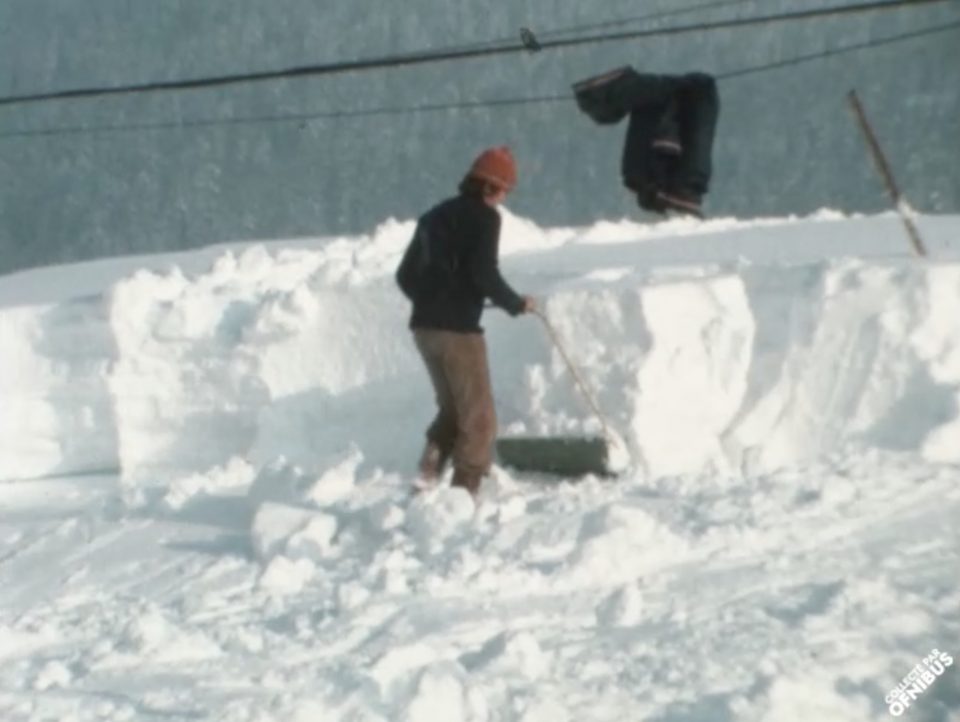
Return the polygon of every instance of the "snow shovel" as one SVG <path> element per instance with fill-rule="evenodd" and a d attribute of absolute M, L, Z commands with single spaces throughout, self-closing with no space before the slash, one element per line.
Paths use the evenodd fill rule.
<path fill-rule="evenodd" d="M 496 449 L 499 462 L 518 471 L 542 473 L 566 477 L 579 477 L 591 474 L 606 477 L 615 476 L 625 456 L 625 445 L 611 430 L 578 371 L 563 348 L 554 329 L 545 315 L 539 310 L 534 310 L 534 314 L 541 320 L 552 342 L 564 360 L 579 389 L 601 424 L 602 434 L 598 436 L 506 437 L 497 440 Z"/>

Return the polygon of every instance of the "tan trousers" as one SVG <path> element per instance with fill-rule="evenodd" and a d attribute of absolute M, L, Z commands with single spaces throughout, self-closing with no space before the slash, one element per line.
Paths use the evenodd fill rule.
<path fill-rule="evenodd" d="M 414 340 L 428 371 L 436 396 L 438 413 L 426 432 L 428 442 L 435 444 L 443 460 L 452 457 L 454 468 L 453 485 L 464 487 L 475 494 L 483 477 L 488 473 L 492 462 L 496 428 L 496 421 L 485 339 L 482 333 L 459 333 L 437 330 L 414 329 Z"/>

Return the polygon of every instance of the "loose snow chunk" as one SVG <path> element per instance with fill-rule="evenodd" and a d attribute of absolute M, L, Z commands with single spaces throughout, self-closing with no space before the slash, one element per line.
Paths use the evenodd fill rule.
<path fill-rule="evenodd" d="M 678 536 L 643 509 L 615 506 L 608 506 L 584 515 L 577 546 L 570 556 L 570 571 L 575 577 L 592 579 L 601 582 L 609 583 L 636 578 L 649 569 L 661 566 L 669 560 L 675 562 L 677 558 L 687 551 L 688 545 L 684 539 Z"/>
<path fill-rule="evenodd" d="M 642 616 L 642 595 L 636 584 L 628 584 L 623 586 L 604 600 L 597 608 L 596 612 L 597 624 L 607 626 L 631 626 L 639 623 Z"/>
<path fill-rule="evenodd" d="M 337 521 L 335 517 L 321 513 L 316 513 L 311 516 L 305 527 L 292 535 L 286 543 L 287 554 L 292 558 L 305 558 L 318 561 L 330 555 L 334 548 L 334 540 L 337 530 Z"/>
<path fill-rule="evenodd" d="M 631 462 L 631 457 L 625 440 L 617 434 L 611 432 L 610 442 L 608 445 L 608 453 L 607 466 L 609 471 L 614 473 L 619 474 L 627 470 Z"/>
<path fill-rule="evenodd" d="M 125 646 L 143 656 L 149 657 L 152 661 L 165 662 L 206 659 L 220 655 L 222 651 L 219 646 L 201 632 L 183 628 L 160 609 L 150 605 L 129 622 L 123 632 Z"/>
<path fill-rule="evenodd" d="M 323 472 L 307 493 L 308 500 L 321 507 L 330 505 L 347 497 L 353 491 L 356 481 L 357 469 L 364 459 L 363 455 L 355 445 L 333 460 L 332 464 Z"/>
<path fill-rule="evenodd" d="M 369 599 L 371 595 L 370 589 L 358 583 L 348 583 L 341 586 L 337 591 L 337 598 L 340 608 L 344 610 L 353 609 L 359 607 Z"/>
<path fill-rule="evenodd" d="M 283 556 L 277 556 L 269 564 L 259 580 L 260 588 L 280 594 L 294 594 L 302 590 L 313 576 L 316 570 L 315 564 L 310 559 L 299 559 L 295 561 Z"/>
<path fill-rule="evenodd" d="M 459 674 L 448 665 L 440 665 L 422 672 L 414 693 L 403 718 L 405 722 L 468 722 L 468 707 L 465 689 Z"/>
<path fill-rule="evenodd" d="M 544 653 L 536 639 L 530 632 L 505 632 L 492 637 L 477 651 L 463 655 L 460 660 L 470 671 L 479 669 L 494 670 L 509 678 L 525 678 L 529 680 L 540 679 L 548 674 L 553 660 L 549 654 Z"/>
<path fill-rule="evenodd" d="M 397 528 L 402 525 L 406 518 L 405 511 L 399 506 L 389 501 L 385 501 L 374 505 L 369 508 L 368 514 L 371 522 L 375 528 L 384 531 L 390 531 Z"/>
<path fill-rule="evenodd" d="M 248 493 L 249 502 L 253 508 L 267 501 L 291 504 L 296 503 L 321 507 L 326 507 L 343 500 L 354 492 L 357 470 L 365 457 L 354 445 L 346 451 L 335 455 L 326 462 L 307 469 L 293 463 L 281 456 L 262 468 L 254 480 Z"/>
<path fill-rule="evenodd" d="M 739 697 L 731 704 L 735 713 L 732 719 L 744 722 L 807 722 L 812 719 L 821 722 L 864 722 L 875 718 L 871 713 L 869 701 L 863 695 L 844 696 L 836 690 L 835 680 L 826 679 L 819 675 L 811 675 L 810 679 L 799 679 L 791 677 L 783 677 L 773 680 L 767 693 L 760 699 L 748 702 Z"/>
<path fill-rule="evenodd" d="M 570 715 L 558 700 L 547 699 L 545 700 L 538 700 L 525 710 L 521 722 L 567 722 L 571 719 Z"/>
<path fill-rule="evenodd" d="M 538 679 L 546 675 L 549 671 L 551 661 L 549 655 L 545 654 L 534 636 L 528 632 L 521 632 L 508 635 L 504 640 L 504 657 L 525 677 L 532 680 Z"/>
<path fill-rule="evenodd" d="M 253 509 L 266 502 L 274 502 L 288 504 L 303 501 L 306 493 L 314 480 L 303 468 L 289 462 L 285 457 L 279 457 L 261 469 L 254 480 L 248 493 L 248 501 Z"/>
<path fill-rule="evenodd" d="M 434 547 L 471 520 L 475 512 L 475 505 L 468 492 L 462 489 L 450 487 L 423 493 L 411 505 L 407 515 L 407 520 L 410 533 L 420 546 L 428 548 Z"/>
<path fill-rule="evenodd" d="M 61 662 L 57 661 L 50 661 L 40 671 L 34 683 L 34 689 L 38 691 L 44 691 L 53 688 L 62 688 L 66 687 L 71 683 L 73 676 L 69 669 Z"/>
<path fill-rule="evenodd" d="M 264 561 L 268 560 L 285 549 L 288 541 L 299 531 L 304 530 L 317 516 L 317 512 L 305 508 L 269 502 L 262 505 L 255 515 L 252 527 L 252 543 L 258 558 Z M 319 529 L 315 529 L 308 537 L 316 536 L 320 539 L 324 538 Z M 297 544 L 306 544 L 306 537 Z"/>
<path fill-rule="evenodd" d="M 251 483 L 257 475 L 254 467 L 244 459 L 234 456 L 228 463 L 213 468 L 206 472 L 192 474 L 173 480 L 162 503 L 173 512 L 182 508 L 195 498 L 225 490 L 240 488 Z"/>

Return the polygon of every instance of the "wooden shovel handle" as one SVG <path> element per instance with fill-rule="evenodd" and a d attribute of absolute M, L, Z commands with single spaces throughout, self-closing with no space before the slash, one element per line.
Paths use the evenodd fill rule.
<path fill-rule="evenodd" d="M 531 312 L 540 319 L 546 329 L 553 344 L 562 357 L 573 377 L 579 389 L 599 421 L 605 437 L 611 438 L 609 428 L 605 418 L 599 409 L 594 397 L 589 390 L 580 373 L 569 357 L 560 341 L 557 333 L 544 312 L 537 307 Z"/>

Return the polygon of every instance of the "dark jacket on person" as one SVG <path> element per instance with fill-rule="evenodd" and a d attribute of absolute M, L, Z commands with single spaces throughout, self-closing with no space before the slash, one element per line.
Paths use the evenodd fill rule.
<path fill-rule="evenodd" d="M 409 326 L 414 329 L 433 329 L 467 333 L 481 332 L 480 321 L 485 299 L 489 299 L 497 306 L 516 316 L 523 311 L 524 301 L 501 276 L 498 264 L 498 250 L 501 221 L 499 213 L 478 195 L 462 194 L 439 203 L 419 219 L 415 233 L 396 272 L 396 279 L 402 291 L 414 303 Z"/>

